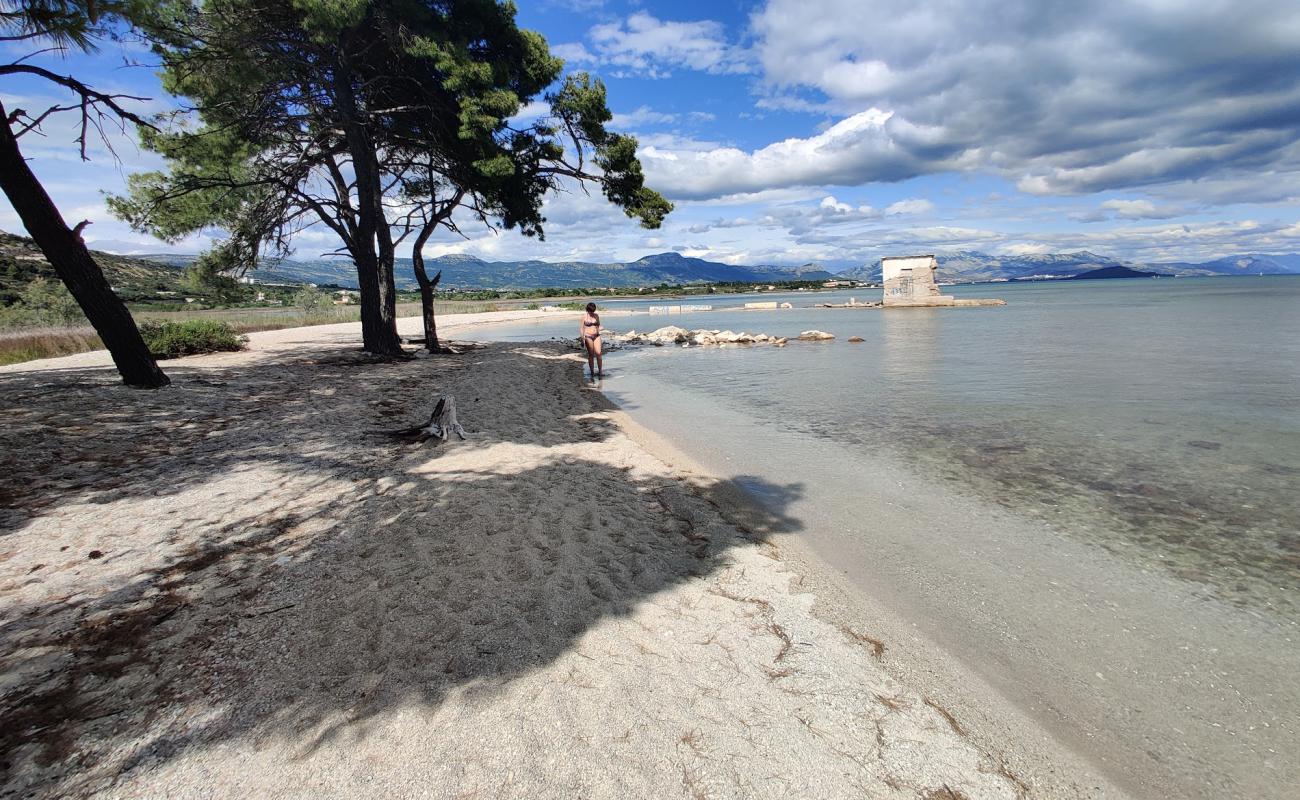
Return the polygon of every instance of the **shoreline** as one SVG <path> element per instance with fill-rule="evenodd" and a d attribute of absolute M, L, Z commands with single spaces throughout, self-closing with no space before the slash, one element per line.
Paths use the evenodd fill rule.
<path fill-rule="evenodd" d="M 811 613 L 836 628 L 867 626 L 884 649 L 877 663 L 895 679 L 918 690 L 958 717 L 963 733 L 981 748 L 998 752 L 1007 761 L 1010 771 L 1032 788 L 1030 797 L 1058 797 L 1075 796 L 1125 798 L 1131 795 L 1110 780 L 1096 764 L 1045 729 L 1043 725 L 961 659 L 921 631 L 902 611 L 873 595 L 796 533 L 775 534 L 782 560 L 796 576 L 799 588 L 816 598 Z M 617 422 L 639 446 L 683 476 L 702 476 L 728 485 L 718 504 L 721 514 L 742 524 L 747 516 L 754 513 L 758 503 L 745 489 L 700 463 L 671 438 L 646 427 L 620 408 Z"/>
<path fill-rule="evenodd" d="M 812 480 L 786 512 L 803 523 L 800 534 L 784 537 L 821 567 L 806 572 L 842 600 L 826 603 L 880 623 L 879 639 L 896 642 L 901 669 L 940 695 L 971 730 L 991 732 L 992 741 L 1030 741 L 1058 754 L 1046 763 L 1073 761 L 1137 796 L 1282 796 L 1295 762 L 1284 757 L 1294 736 L 1287 716 L 1299 697 L 1283 676 L 1294 674 L 1293 625 L 1263 619 L 1203 596 L 1173 576 L 1135 565 L 974 493 L 959 491 L 885 453 L 879 457 L 824 438 L 811 442 L 779 429 L 772 416 L 715 392 L 691 393 L 688 383 L 647 370 L 630 370 L 614 391 L 658 435 L 677 441 L 716 474 L 759 486 L 753 493 L 761 504 L 769 499 L 762 486 L 777 481 Z M 689 438 L 691 430 L 708 430 L 708 438 Z M 1276 647 L 1260 648 L 1275 636 Z"/>
<path fill-rule="evenodd" d="M 790 545 L 791 520 L 746 503 L 729 483 L 675 467 L 647 449 L 648 437 L 580 379 L 582 361 L 558 344 L 494 345 L 457 357 L 375 365 L 316 329 L 296 329 L 250 351 L 175 360 L 172 388 L 142 393 L 116 385 L 111 368 L 6 369 L 5 449 L 29 477 L 6 486 L 5 549 L 0 564 L 6 690 L 0 702 L 14 756 L 6 786 L 40 796 L 267 794 L 298 785 L 318 796 L 349 796 L 363 773 L 369 788 L 386 794 L 474 790 L 543 797 L 723 794 L 912 797 L 1097 797 L 1096 782 L 1070 783 L 1075 771 L 1044 763 L 1041 776 L 1018 771 L 1037 758 L 979 746 L 943 704 L 883 670 L 873 636 L 825 620 L 813 607 L 830 604 Z M 432 390 L 454 392 L 471 438 L 434 447 L 389 442 L 375 435 L 426 413 Z"/>

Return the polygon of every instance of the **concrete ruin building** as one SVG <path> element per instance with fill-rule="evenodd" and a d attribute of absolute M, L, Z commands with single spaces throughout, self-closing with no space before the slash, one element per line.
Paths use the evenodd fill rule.
<path fill-rule="evenodd" d="M 883 301 L 885 306 L 950 306 L 955 304 L 953 296 L 941 295 L 934 277 L 938 265 L 935 255 L 888 257 L 882 259 Z"/>
<path fill-rule="evenodd" d="M 883 306 L 887 308 L 896 307 L 1006 306 L 1005 301 L 998 299 L 960 298 L 941 294 L 934 277 L 938 264 L 935 255 L 882 258 Z"/>

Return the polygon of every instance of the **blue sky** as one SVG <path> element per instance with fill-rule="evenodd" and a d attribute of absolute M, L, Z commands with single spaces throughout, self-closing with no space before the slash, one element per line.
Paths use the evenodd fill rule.
<path fill-rule="evenodd" d="M 666 250 L 735 263 L 859 265 L 882 255 L 965 250 L 1005 253 L 1089 251 L 1131 260 L 1205 260 L 1227 254 L 1300 251 L 1300 5 L 1291 0 L 1136 0 L 1122 4 L 1103 0 L 762 0 L 758 2 L 622 2 L 618 0 L 520 0 L 519 23 L 543 33 L 571 70 L 588 70 L 607 82 L 615 126 L 638 137 L 648 178 L 678 206 L 661 231 L 642 231 L 596 196 L 571 191 L 547 202 L 547 241 L 466 227 L 469 238 L 435 237 L 426 254 L 471 253 L 488 259 L 623 260 Z M 133 232 L 105 211 L 102 193 L 120 191 L 127 173 L 159 166 L 154 157 L 135 148 L 131 135 L 109 132 L 116 158 L 96 141 L 87 164 L 77 157 L 70 115 L 44 125 L 45 138 L 24 137 L 23 148 L 70 222 L 91 219 L 90 244 L 120 253 L 203 249 L 209 237 L 199 236 L 173 247 Z M 132 45 L 108 44 L 98 54 L 36 60 L 91 80 L 96 87 L 151 97 L 137 107 L 160 111 L 170 104 L 149 68 L 123 64 L 148 58 Z M 6 107 L 36 110 L 61 96 L 37 81 L 4 77 L 0 85 Z M 309 229 L 297 240 L 298 256 L 312 257 L 336 247 L 327 231 Z M 12 209 L 0 199 L 0 229 L 22 231 Z"/>

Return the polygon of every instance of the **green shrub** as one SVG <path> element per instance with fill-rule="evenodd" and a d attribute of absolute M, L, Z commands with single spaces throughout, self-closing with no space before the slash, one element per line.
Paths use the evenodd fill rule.
<path fill-rule="evenodd" d="M 25 286 L 15 302 L 6 306 L 0 306 L 0 329 L 5 330 L 38 327 L 61 327 L 85 323 L 85 318 L 79 306 L 61 282 L 37 278 Z"/>
<path fill-rule="evenodd" d="M 155 357 L 162 359 L 173 358 L 196 354 L 240 350 L 244 348 L 245 338 L 239 335 L 227 323 L 202 320 L 192 320 L 184 322 L 142 323 L 140 330 L 146 344 Z"/>
<path fill-rule="evenodd" d="M 329 304 L 330 300 L 328 296 L 315 287 L 309 286 L 305 286 L 293 295 L 293 302 L 297 307 L 306 312 L 310 312 L 315 311 Z"/>

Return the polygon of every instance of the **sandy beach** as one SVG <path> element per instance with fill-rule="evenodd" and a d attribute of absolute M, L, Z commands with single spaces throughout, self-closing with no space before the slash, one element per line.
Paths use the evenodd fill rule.
<path fill-rule="evenodd" d="M 1029 752 L 1021 735 L 1000 743 L 974 733 L 961 715 L 891 666 L 889 624 L 845 608 L 795 541 L 790 519 L 746 503 L 734 486 L 682 465 L 581 378 L 582 360 L 560 343 L 494 344 L 449 356 L 382 364 L 360 354 L 356 323 L 252 334 L 248 351 L 164 362 L 174 385 L 152 393 L 123 388 L 103 351 L 1 368 L 0 487 L 0 797 L 775 797 L 986 798 L 1119 796 L 1076 764 L 1054 763 L 1051 744 Z M 424 421 L 438 392 L 456 396 L 467 440 L 415 445 L 385 433 Z M 439 331 L 449 339 L 472 339 L 477 326 L 546 312 L 445 317 Z M 769 498 L 798 492 L 793 483 L 764 487 Z"/>

